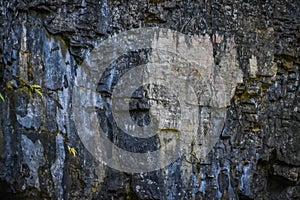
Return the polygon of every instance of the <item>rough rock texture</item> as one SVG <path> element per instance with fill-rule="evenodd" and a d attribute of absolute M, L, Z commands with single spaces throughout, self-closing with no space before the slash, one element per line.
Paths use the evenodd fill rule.
<path fill-rule="evenodd" d="M 1 102 L 1 119 L 0 148 L 1 152 L 0 195 L 2 199 L 300 199 L 300 89 L 299 85 L 300 73 L 300 4 L 299 0 L 246 1 L 242 0 L 220 1 L 199 1 L 155 0 L 123 1 L 119 0 L 87 1 L 10 0 L 0 2 L 0 88 L 6 102 Z M 133 174 L 116 171 L 100 163 L 88 152 L 80 141 L 72 114 L 72 96 L 78 68 L 88 53 L 100 42 L 115 34 L 131 29 L 142 27 L 158 27 L 171 29 L 189 35 L 209 35 L 213 46 L 214 65 L 221 67 L 228 39 L 234 38 L 237 57 L 235 61 L 243 73 L 243 82 L 238 84 L 234 95 L 227 110 L 227 114 L 223 129 L 217 142 L 213 149 L 204 160 L 197 159 L 197 155 L 191 154 L 188 159 L 182 158 L 165 168 L 157 171 Z M 144 62 L 138 59 L 141 53 L 132 52 L 125 55 L 121 63 Z M 43 96 L 30 90 L 30 84 L 41 84 Z M 75 157 L 68 152 L 68 146 L 73 147 L 78 151 Z M 111 83 L 103 81 L 103 85 L 109 87 Z"/>

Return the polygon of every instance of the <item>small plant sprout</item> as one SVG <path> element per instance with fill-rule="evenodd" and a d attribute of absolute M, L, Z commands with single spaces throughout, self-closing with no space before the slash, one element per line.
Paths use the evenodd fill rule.
<path fill-rule="evenodd" d="M 68 150 L 70 154 L 72 154 L 75 158 L 77 153 L 77 152 L 75 148 L 68 146 Z"/>
<path fill-rule="evenodd" d="M 31 84 L 33 85 L 29 85 L 29 87 L 32 93 L 34 92 L 38 94 L 42 97 L 43 97 L 43 95 L 41 91 L 41 86 L 36 84 Z"/>
<path fill-rule="evenodd" d="M 0 98 L 2 101 L 6 101 L 5 100 L 1 93 L 0 94 Z"/>

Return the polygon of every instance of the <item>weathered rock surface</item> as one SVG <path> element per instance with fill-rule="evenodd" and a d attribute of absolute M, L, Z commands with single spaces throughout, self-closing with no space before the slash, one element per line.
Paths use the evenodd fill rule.
<path fill-rule="evenodd" d="M 0 2 L 0 88 L 6 102 L 1 102 L 1 120 L 0 143 L 1 156 L 0 169 L 0 198 L 5 199 L 300 199 L 300 67 L 300 2 L 296 0 L 255 1 L 249 2 L 241 0 L 227 1 L 178 1 L 174 0 L 126 1 L 115 0 L 87 1 L 10 0 Z M 194 36 L 207 36 L 211 43 L 213 56 L 212 65 L 217 69 L 229 64 L 225 58 L 229 48 L 234 48 L 236 53 L 234 61 L 243 74 L 243 81 L 236 86 L 235 93 L 231 100 L 226 104 L 226 118 L 219 137 L 214 147 L 205 159 L 198 159 L 200 153 L 193 153 L 178 160 L 164 169 L 141 173 L 126 173 L 117 171 L 98 162 L 84 146 L 80 139 L 73 114 L 74 90 L 80 76 L 79 72 L 83 61 L 96 45 L 114 35 L 131 29 L 146 27 L 159 27 Z M 113 69 L 129 68 L 135 65 L 147 63 L 151 50 L 144 49 L 138 52 L 128 52 L 122 56 L 106 70 L 106 76 L 110 76 Z M 143 151 L 157 148 L 155 140 L 133 141 L 125 135 L 116 140 L 120 146 L 128 146 L 127 140 L 131 142 L 129 147 L 135 151 Z M 110 106 L 109 95 L 112 84 L 110 78 L 102 78 L 95 92 L 108 94 L 106 106 Z M 137 98 L 138 107 L 144 114 L 141 123 L 147 123 L 147 102 Z M 42 86 L 43 97 L 29 89 L 30 83 Z M 84 105 L 90 99 L 91 95 L 78 98 Z M 77 151 L 76 157 L 68 152 L 68 147 L 74 147 Z M 89 89 L 95 86 L 82 84 L 82 89 Z M 111 115 L 99 112 L 99 117 Z M 133 119 L 139 120 L 134 112 Z M 111 134 L 112 140 L 118 135 Z M 109 130 L 114 128 L 107 126 Z"/>

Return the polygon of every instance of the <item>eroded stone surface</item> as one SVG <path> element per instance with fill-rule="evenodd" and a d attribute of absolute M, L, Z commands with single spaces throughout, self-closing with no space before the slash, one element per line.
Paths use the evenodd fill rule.
<path fill-rule="evenodd" d="M 180 157 L 191 153 L 195 154 L 198 160 L 205 159 L 215 144 L 224 125 L 226 110 L 235 91 L 236 85 L 242 82 L 242 72 L 236 64 L 236 50 L 233 42 L 228 39 L 227 48 L 220 60 L 221 68 L 213 63 L 213 46 L 207 34 L 203 37 L 197 36 L 189 37 L 178 32 L 166 29 L 150 28 L 144 28 L 121 33 L 109 38 L 98 45 L 87 57 L 83 64 L 78 67 L 72 103 L 74 110 L 73 114 L 79 135 L 84 145 L 97 159 L 118 170 L 129 172 L 145 172 L 164 167 L 170 164 Z M 129 106 L 133 94 L 138 87 L 148 85 L 146 99 L 151 105 L 148 109 L 152 120 L 148 125 L 138 126 L 132 119 Z M 129 66 L 125 63 L 126 59 L 121 56 L 128 52 L 133 52 L 139 57 L 130 61 Z M 135 151 L 132 147 L 143 145 L 144 142 L 154 148 Z M 119 144 L 111 138 L 127 137 L 126 141 Z M 138 55 L 141 49 L 151 49 L 145 57 Z M 98 107 L 100 127 L 97 123 L 96 107 Z M 125 152 L 121 148 L 130 149 L 130 152 Z M 112 153 L 107 155 L 105 152 L 109 149 Z M 137 110 L 143 111 L 142 107 L 137 106 Z M 145 138 L 151 138 L 148 142 Z M 95 93 L 100 92 L 100 96 Z M 115 127 L 111 129 L 106 127 Z"/>

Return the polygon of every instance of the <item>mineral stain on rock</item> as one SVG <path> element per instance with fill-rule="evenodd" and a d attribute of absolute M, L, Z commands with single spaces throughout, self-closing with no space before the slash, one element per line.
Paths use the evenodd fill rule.
<path fill-rule="evenodd" d="M 0 1 L 0 92 L 6 99 L 0 102 L 1 115 L 0 148 L 0 198 L 5 199 L 300 199 L 299 169 L 300 163 L 300 90 L 299 86 L 300 72 L 299 30 L 300 26 L 300 2 L 296 0 L 255 1 L 247 2 L 242 0 L 228 1 L 135 1 L 105 0 L 97 2 L 85 0 L 81 1 L 9 1 Z M 222 82 L 212 76 L 210 81 L 215 81 L 222 88 L 225 82 L 240 75 L 238 84 L 234 86 L 226 99 L 223 93 L 215 93 L 215 97 L 224 97 L 222 107 L 226 108 L 222 127 L 213 148 L 205 158 L 199 158 L 201 152 L 194 142 L 189 145 L 190 154 L 180 158 L 165 168 L 150 172 L 128 173 L 117 171 L 99 162 L 84 146 L 79 137 L 78 130 L 73 113 L 73 96 L 80 72 L 82 63 L 92 50 L 107 39 L 131 30 L 153 27 L 175 31 L 189 36 L 176 44 L 194 44 L 188 39 L 194 36 L 205 36 L 211 44 L 212 60 L 212 68 L 222 75 Z M 147 51 L 140 52 L 127 52 L 122 54 L 118 63 L 105 63 L 107 76 L 98 88 L 106 89 L 107 101 L 109 94 L 117 65 L 126 67 L 147 60 Z M 43 97 L 35 95 L 29 97 L 18 85 L 17 78 L 21 78 L 29 84 L 37 84 L 42 86 Z M 175 65 L 172 71 L 180 76 L 196 75 L 200 85 L 204 74 L 202 70 L 189 72 L 184 70 L 184 65 Z M 90 95 L 77 98 L 82 105 L 86 105 L 90 99 L 95 98 L 98 108 L 109 106 L 111 102 L 98 101 L 93 93 L 83 93 Z M 199 115 L 215 118 L 209 107 L 199 106 Z M 202 130 L 209 129 L 209 121 L 199 119 Z M 67 146 L 73 146 L 78 153 L 75 157 L 68 153 Z M 230 65 L 231 61 L 237 69 L 230 74 L 224 66 Z M 204 93 L 198 101 L 205 104 L 211 96 Z M 80 90 L 88 90 L 95 86 L 82 83 Z M 147 140 L 140 147 L 142 151 L 152 145 Z M 123 144 L 118 135 L 111 134 L 113 140 Z M 113 46 L 103 48 L 103 52 L 119 47 Z M 109 131 L 115 127 L 102 124 Z M 137 107 L 145 112 L 143 106 Z M 158 74 L 169 72 L 162 70 Z M 104 116 L 110 116 L 107 110 Z M 88 77 L 81 77 L 84 81 Z"/>

